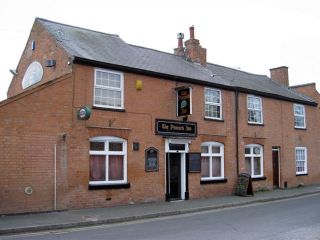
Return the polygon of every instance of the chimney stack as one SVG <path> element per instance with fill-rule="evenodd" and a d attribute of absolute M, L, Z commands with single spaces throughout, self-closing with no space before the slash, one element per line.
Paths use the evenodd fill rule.
<path fill-rule="evenodd" d="M 190 34 L 190 39 L 186 41 L 185 42 L 185 54 L 186 58 L 193 62 L 196 62 L 202 64 L 200 65 L 206 66 L 207 62 L 206 61 L 206 49 L 201 47 L 199 40 L 194 38 L 195 36 L 194 30 L 194 26 L 192 26 L 189 28 Z"/>
<path fill-rule="evenodd" d="M 288 67 L 284 66 L 280 67 L 270 69 L 270 78 L 275 81 L 283 85 L 288 87 L 289 85 Z"/>
<path fill-rule="evenodd" d="M 178 47 L 174 49 L 174 55 L 182 56 L 186 55 L 184 53 L 184 49 L 183 44 L 184 34 L 182 33 L 178 33 L 177 35 L 178 43 Z"/>
<path fill-rule="evenodd" d="M 190 39 L 184 42 L 185 46 L 184 48 L 183 45 L 183 40 L 184 36 L 183 33 L 178 33 L 177 37 L 178 39 L 178 47 L 174 49 L 174 55 L 181 56 L 183 56 L 188 60 L 192 62 L 200 63 L 201 65 L 206 66 L 207 62 L 206 61 L 206 49 L 201 47 L 201 46 L 198 39 L 195 39 L 194 26 L 189 27 L 190 35 Z"/>

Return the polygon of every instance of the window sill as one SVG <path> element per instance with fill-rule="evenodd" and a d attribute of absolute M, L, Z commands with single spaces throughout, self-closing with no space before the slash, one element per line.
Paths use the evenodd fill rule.
<path fill-rule="evenodd" d="M 224 122 L 224 119 L 218 119 L 214 118 L 204 117 L 204 120 L 209 121 L 223 122 Z"/>
<path fill-rule="evenodd" d="M 115 108 L 105 107 L 93 106 L 92 109 L 100 110 L 109 111 L 121 112 L 125 112 L 125 109 L 121 109 Z"/>
<path fill-rule="evenodd" d="M 130 188 L 130 183 L 122 183 L 124 184 L 120 183 L 122 184 L 98 184 L 100 185 L 96 184 L 89 184 L 88 187 L 89 190 L 95 190 L 112 189 L 123 189 Z"/>
<path fill-rule="evenodd" d="M 225 178 L 221 179 L 217 179 L 207 180 L 202 180 L 201 179 L 200 184 L 213 184 L 226 183 L 227 181 L 227 179 Z"/>
<path fill-rule="evenodd" d="M 296 176 L 308 176 L 308 173 L 296 173 Z"/>
<path fill-rule="evenodd" d="M 262 181 L 268 179 L 264 176 L 260 177 L 252 177 L 252 181 Z"/>
<path fill-rule="evenodd" d="M 265 125 L 262 123 L 256 123 L 248 122 L 248 125 L 255 126 L 259 126 L 263 127 Z"/>
<path fill-rule="evenodd" d="M 301 130 L 306 131 L 308 129 L 306 128 L 295 127 L 294 129 L 297 130 Z"/>

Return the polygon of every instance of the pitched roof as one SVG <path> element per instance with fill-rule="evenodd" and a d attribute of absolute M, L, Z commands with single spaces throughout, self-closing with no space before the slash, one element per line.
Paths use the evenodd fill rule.
<path fill-rule="evenodd" d="M 43 19 L 37 18 L 36 21 L 43 25 L 50 34 L 54 36 L 56 40 L 65 50 L 69 55 L 74 57 L 78 61 L 111 65 L 118 68 L 126 68 L 135 71 L 192 82 L 196 83 L 242 91 L 267 96 L 314 105 L 317 103 L 309 97 L 299 94 L 293 90 L 279 84 L 266 76 L 253 74 L 238 70 L 210 63 L 205 67 L 197 63 L 193 63 L 182 57 L 152 49 L 128 44 L 121 39 L 118 35 L 108 34 L 54 22 Z"/>

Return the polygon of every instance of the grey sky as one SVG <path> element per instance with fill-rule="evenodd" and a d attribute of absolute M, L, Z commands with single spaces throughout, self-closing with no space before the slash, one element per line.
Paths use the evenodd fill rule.
<path fill-rule="evenodd" d="M 118 34 L 124 40 L 129 43 L 172 53 L 177 44 L 176 33 L 181 32 L 185 33 L 185 38 L 189 37 L 188 29 L 190 25 L 195 25 L 195 37 L 200 40 L 201 45 L 207 49 L 207 60 L 210 62 L 258 74 L 269 75 L 269 69 L 284 65 L 289 67 L 289 74 L 290 84 L 293 85 L 316 82 L 319 91 L 320 79 L 320 2 L 316 0 L 222 0 L 175 1 L 169 0 L 156 1 L 144 0 L 125 0 L 109 1 L 93 0 L 89 1 L 79 0 L 57 0 L 53 1 L 41 0 L 0 0 L 0 51 L 3 55 L 0 59 L 0 101 L 6 98 L 6 93 L 13 75 L 8 70 L 16 68 L 31 29 L 35 16 L 59 22 L 109 33 Z"/>

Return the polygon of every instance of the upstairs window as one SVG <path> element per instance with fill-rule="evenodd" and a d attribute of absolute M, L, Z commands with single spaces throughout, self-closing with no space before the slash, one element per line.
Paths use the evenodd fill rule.
<path fill-rule="evenodd" d="M 306 128 L 305 117 L 305 109 L 304 105 L 296 104 L 294 104 L 294 120 L 295 128 Z"/>
<path fill-rule="evenodd" d="M 205 88 L 205 118 L 222 120 L 222 109 L 221 92 L 220 90 L 208 88 Z"/>
<path fill-rule="evenodd" d="M 114 71 L 99 69 L 95 69 L 94 92 L 94 106 L 100 107 L 120 109 L 124 109 L 124 101 L 123 78 L 123 73 Z"/>
<path fill-rule="evenodd" d="M 250 177 L 262 177 L 263 175 L 263 147 L 259 145 L 254 144 L 250 144 L 245 146 L 245 162 L 246 172 L 252 176 Z"/>
<path fill-rule="evenodd" d="M 305 147 L 296 147 L 295 151 L 296 169 L 296 173 L 297 175 L 302 174 L 307 174 L 307 148 Z"/>
<path fill-rule="evenodd" d="M 248 119 L 248 123 L 257 124 L 263 124 L 262 104 L 262 100 L 260 97 L 249 95 L 247 98 Z"/>
<path fill-rule="evenodd" d="M 216 142 L 206 142 L 202 144 L 201 145 L 201 180 L 206 180 L 223 179 L 224 177 L 224 145 L 220 143 Z"/>

